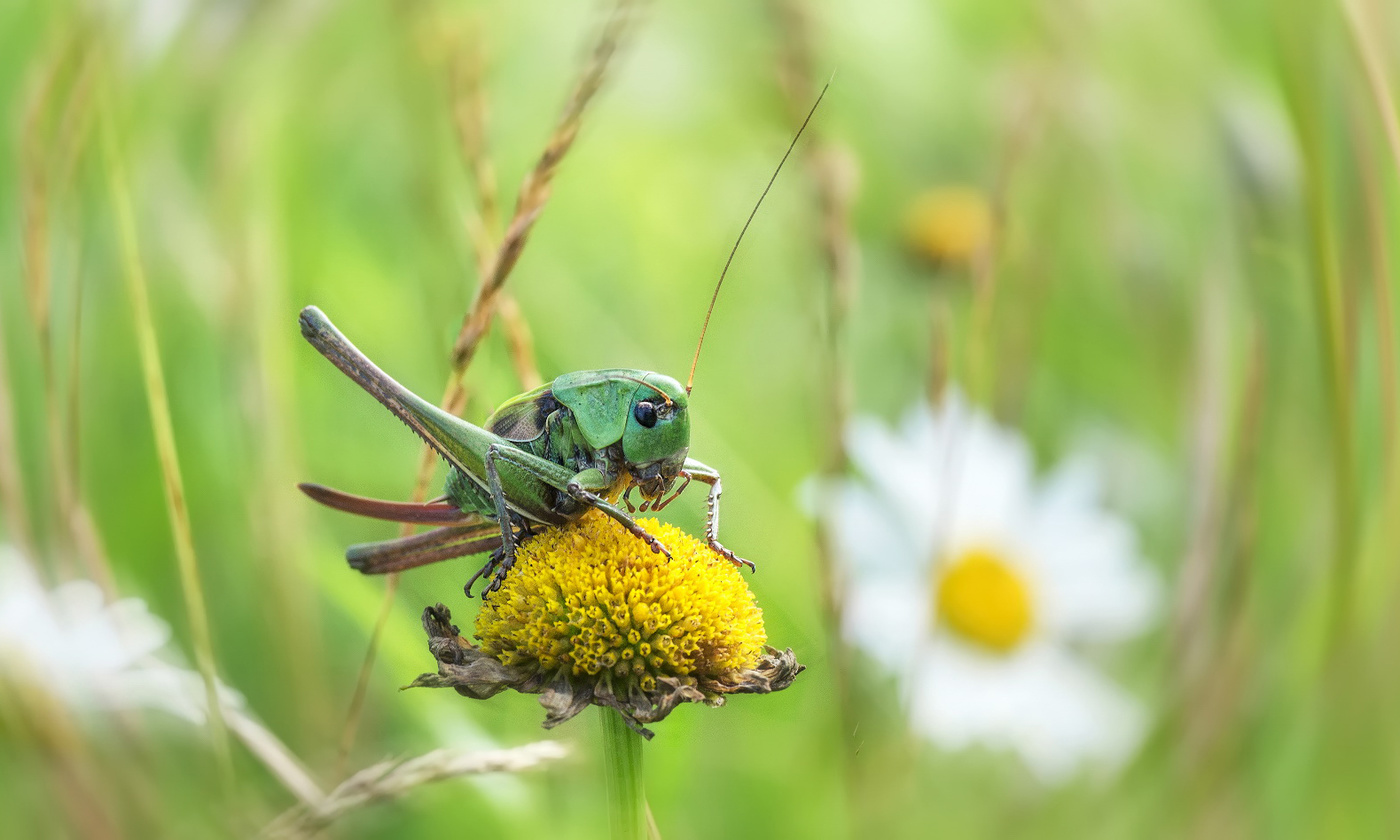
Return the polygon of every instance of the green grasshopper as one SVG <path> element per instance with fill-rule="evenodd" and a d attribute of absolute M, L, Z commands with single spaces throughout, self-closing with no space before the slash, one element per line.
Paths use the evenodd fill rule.
<path fill-rule="evenodd" d="M 560 526 L 594 507 L 621 523 L 656 552 L 670 556 L 669 551 L 614 502 L 619 498 L 634 513 L 631 491 L 640 491 L 642 511 L 663 509 L 695 479 L 710 486 L 705 537 L 711 548 L 734 563 L 753 566 L 718 543 L 718 500 L 722 490 L 719 472 L 688 456 L 690 429 L 688 390 L 671 377 L 641 370 L 611 369 L 570 373 L 507 401 L 479 428 L 413 394 L 378 368 L 343 336 L 318 308 L 309 305 L 300 314 L 301 333 L 315 348 L 413 430 L 450 465 L 444 498 L 421 504 L 368 499 L 310 483 L 299 485 L 311 498 L 338 510 L 390 521 L 439 524 L 443 527 L 423 534 L 351 547 L 346 554 L 351 566 L 367 574 L 386 573 L 484 551 L 500 551 L 477 575 L 499 568 L 491 589 L 513 565 L 519 530 L 528 533 L 534 525 Z"/>
<path fill-rule="evenodd" d="M 810 111 L 741 231 L 715 287 L 685 388 L 668 375 L 632 369 L 608 369 L 568 373 L 506 402 L 478 427 L 420 398 L 388 376 L 347 340 L 318 308 L 309 305 L 300 313 L 301 334 L 322 354 L 393 413 L 447 461 L 450 468 L 443 497 L 426 503 L 392 502 L 356 496 L 316 484 L 298 485 L 310 498 L 335 509 L 383 520 L 440 525 L 422 534 L 349 547 L 346 556 L 350 566 L 368 574 L 395 572 L 460 556 L 490 551 L 494 554 L 468 582 L 466 593 L 483 573 L 491 576 L 484 595 L 496 590 L 514 563 L 517 544 L 538 526 L 558 527 L 594 508 L 615 519 L 654 551 L 671 557 L 665 546 L 636 522 L 629 513 L 665 508 L 694 480 L 709 485 L 705 534 L 707 545 L 734 564 L 754 566 L 718 543 L 720 473 L 688 456 L 690 438 L 689 395 L 705 333 L 727 270 L 749 225 L 811 117 Z M 643 497 L 638 508 L 629 498 L 634 489 Z"/>

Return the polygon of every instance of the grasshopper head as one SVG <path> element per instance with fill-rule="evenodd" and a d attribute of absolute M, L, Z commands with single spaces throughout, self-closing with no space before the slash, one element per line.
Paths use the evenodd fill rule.
<path fill-rule="evenodd" d="M 675 379 L 656 373 L 648 373 L 634 395 L 622 441 L 623 453 L 629 473 L 644 498 L 651 499 L 657 498 L 669 491 L 684 464 L 689 448 L 689 431 L 688 398 L 683 387 Z"/>

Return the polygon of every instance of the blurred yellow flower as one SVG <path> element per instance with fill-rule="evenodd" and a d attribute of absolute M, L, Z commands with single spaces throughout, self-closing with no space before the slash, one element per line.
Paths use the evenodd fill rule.
<path fill-rule="evenodd" d="M 981 191 L 970 187 L 948 186 L 927 190 L 916 197 L 905 212 L 904 235 L 906 246 L 916 255 L 940 267 L 967 266 L 982 257 L 988 247 L 993 233 L 993 212 L 987 196 Z"/>
<path fill-rule="evenodd" d="M 554 727 L 592 703 L 617 709 L 632 727 L 650 737 L 641 724 L 662 720 L 680 702 L 705 702 L 718 706 L 729 693 L 765 693 L 786 688 L 803 668 L 791 653 L 767 647 L 761 612 L 738 569 L 699 540 L 670 525 L 644 518 L 638 523 L 667 546 L 672 558 L 654 552 L 609 517 L 595 511 L 564 527 L 546 530 L 521 544 L 513 569 L 481 608 L 475 624 L 480 648 L 462 640 L 442 605 L 427 610 L 423 618 L 440 673 L 419 677 L 414 686 L 453 687 L 466 696 L 485 698 L 507 688 L 538 694 L 549 713 L 544 726 Z"/>

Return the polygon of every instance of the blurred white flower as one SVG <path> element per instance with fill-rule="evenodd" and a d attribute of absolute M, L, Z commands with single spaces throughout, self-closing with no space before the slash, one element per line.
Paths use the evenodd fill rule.
<path fill-rule="evenodd" d="M 863 478 L 834 485 L 835 536 L 847 579 L 844 634 L 857 646 L 902 678 L 912 727 L 947 750 L 977 745 L 1016 752 L 1035 775 L 1047 783 L 1064 779 L 1090 764 L 1112 765 L 1124 761 L 1140 741 L 1146 718 L 1139 704 L 1082 658 L 1082 647 L 1121 640 L 1143 630 L 1152 617 L 1159 597 L 1159 580 L 1140 558 L 1131 526 L 1098 505 L 1095 475 L 1084 461 L 1071 461 L 1038 483 L 1027 443 L 951 392 L 936 409 L 922 403 L 909 412 L 897 431 L 869 418 L 855 421 L 847 436 L 852 459 Z"/>
<path fill-rule="evenodd" d="M 203 681 L 198 674 L 156 656 L 170 639 L 170 627 L 150 612 L 142 599 L 127 598 L 107 604 L 101 590 L 89 580 L 74 580 L 47 591 L 30 566 L 12 547 L 0 545 L 0 682 L 44 692 L 75 711 L 89 710 L 158 709 L 199 725 L 205 721 L 208 707 Z M 241 704 L 240 696 L 220 685 L 220 705 L 232 708 Z"/>

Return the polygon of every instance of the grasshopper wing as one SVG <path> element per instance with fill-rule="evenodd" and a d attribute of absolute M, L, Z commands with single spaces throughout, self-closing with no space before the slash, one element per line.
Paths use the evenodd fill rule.
<path fill-rule="evenodd" d="M 551 384 L 546 384 L 519 395 L 502 404 L 484 423 L 487 430 L 509 441 L 520 443 L 533 441 L 545 433 L 548 417 L 561 406 L 554 396 Z"/>

